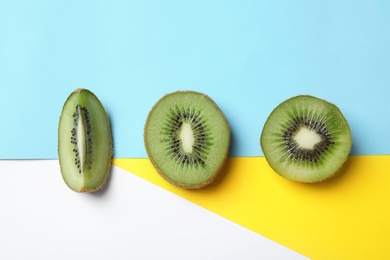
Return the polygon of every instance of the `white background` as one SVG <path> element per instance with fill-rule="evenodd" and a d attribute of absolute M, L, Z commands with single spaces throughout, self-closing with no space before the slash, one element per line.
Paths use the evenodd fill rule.
<path fill-rule="evenodd" d="M 113 166 L 109 180 L 105 188 L 95 194 L 82 194 L 71 191 L 62 180 L 57 160 L 38 160 L 22 161 L 0 161 L 0 259 L 115 259 L 287 259 L 304 259 L 301 255 L 240 226 L 117 167 Z"/>

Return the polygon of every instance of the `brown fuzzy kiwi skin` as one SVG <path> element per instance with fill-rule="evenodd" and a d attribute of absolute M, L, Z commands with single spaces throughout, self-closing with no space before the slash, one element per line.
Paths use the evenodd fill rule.
<path fill-rule="evenodd" d="M 78 193 L 91 193 L 96 192 L 100 190 L 107 185 L 107 181 L 109 177 L 111 170 L 112 160 L 113 159 L 110 159 L 106 176 L 102 185 L 98 187 L 95 189 L 88 189 L 84 188 L 79 190 L 72 189 L 69 185 L 67 185 L 70 189 Z M 83 90 L 85 90 L 89 91 L 88 89 L 82 88 L 78 88 L 73 91 L 75 93 L 79 93 Z M 113 158 L 112 157 L 114 153 L 112 142 L 112 137 L 110 137 L 111 143 L 111 158 Z M 64 108 L 66 103 L 70 97 L 72 95 L 69 95 L 67 99 L 64 103 L 63 108 Z M 57 152 L 59 155 L 59 141 L 58 139 L 57 148 Z M 61 165 L 60 163 L 60 170 L 62 173 Z M 110 125 L 109 124 L 108 129 L 110 129 Z M 110 132 L 110 136 L 112 136 L 111 131 Z M 59 128 L 58 130 L 58 135 L 59 133 Z M 103 109 L 105 110 L 104 106 Z M 65 181 L 64 177 L 63 180 Z M 62 115 L 62 110 L 61 113 Z"/>
<path fill-rule="evenodd" d="M 175 182 L 165 176 L 165 175 L 150 158 L 151 158 L 147 148 L 146 147 L 145 136 L 146 130 L 146 126 L 150 116 L 150 112 L 149 112 L 144 128 L 144 144 L 149 160 L 155 169 L 158 174 L 165 180 L 172 185 L 179 188 L 191 190 L 194 190 L 203 188 L 211 184 L 217 178 L 219 174 L 222 170 L 228 156 L 229 152 L 230 149 L 227 149 L 226 154 L 225 152 L 224 158 L 220 166 L 213 175 L 213 176 L 204 182 L 199 184 L 192 185 L 188 185 L 180 183 Z M 230 147 L 231 137 L 231 133 L 230 126 L 226 118 L 221 110 L 214 101 L 214 100 L 205 94 L 199 92 L 191 91 L 190 91 L 181 90 L 166 94 L 157 101 L 150 111 L 152 111 L 154 108 L 159 102 L 161 100 L 167 96 L 171 95 L 172 94 L 180 92 L 191 92 L 201 94 L 206 97 L 210 99 L 221 114 L 223 117 L 228 127 L 229 132 L 228 147 Z"/>

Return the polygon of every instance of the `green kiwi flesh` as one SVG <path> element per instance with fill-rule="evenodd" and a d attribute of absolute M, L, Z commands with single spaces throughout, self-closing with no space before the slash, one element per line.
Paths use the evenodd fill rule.
<path fill-rule="evenodd" d="M 67 99 L 63 107 L 59 122 L 58 133 L 58 154 L 62 177 L 69 188 L 77 192 L 94 192 L 103 186 L 108 176 L 111 162 L 112 152 L 112 141 L 110 127 L 108 117 L 104 108 L 99 100 L 93 93 L 86 89 L 76 89 Z"/>
<path fill-rule="evenodd" d="M 166 180 L 172 184 L 182 188 L 191 189 L 201 188 L 211 183 L 215 178 L 222 168 L 228 153 L 230 141 L 230 129 L 227 121 L 225 117 L 213 100 L 204 94 L 192 91 L 178 91 L 166 95 L 157 102 L 150 111 L 145 124 L 144 133 L 144 140 L 147 153 L 149 158 L 159 174 Z"/>
<path fill-rule="evenodd" d="M 312 96 L 304 95 L 300 95 L 289 99 L 283 102 L 273 110 L 266 121 L 261 134 L 260 143 L 265 157 L 268 163 L 274 171 L 283 177 L 294 181 L 311 183 L 322 181 L 332 176 L 336 173 L 346 160 L 351 150 L 352 140 L 351 132 L 348 124 L 338 107 L 324 100 Z"/>

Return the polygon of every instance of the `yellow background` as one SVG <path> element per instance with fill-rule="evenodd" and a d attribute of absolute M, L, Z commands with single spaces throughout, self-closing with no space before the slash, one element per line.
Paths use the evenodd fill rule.
<path fill-rule="evenodd" d="M 155 171 L 148 159 L 113 159 L 113 164 L 120 167 L 224 217 L 313 259 L 390 259 L 390 192 L 388 187 L 390 183 L 390 156 L 350 156 L 338 174 L 331 179 L 318 184 L 306 184 L 289 181 L 277 175 L 268 165 L 264 157 L 239 157 L 229 158 L 221 174 L 213 184 L 201 190 L 186 190 L 174 187 L 163 180 Z"/>

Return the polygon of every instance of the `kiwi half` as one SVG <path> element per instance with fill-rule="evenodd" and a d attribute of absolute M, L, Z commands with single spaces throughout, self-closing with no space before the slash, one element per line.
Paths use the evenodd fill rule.
<path fill-rule="evenodd" d="M 157 102 L 150 111 L 145 124 L 144 133 L 144 140 L 147 153 L 149 158 L 159 174 L 166 180 L 172 184 L 182 188 L 191 189 L 201 188 L 211 183 L 220 171 L 228 154 L 230 139 L 230 129 L 227 121 L 225 117 L 214 101 L 204 94 L 192 91 L 178 91 L 166 95 Z"/>
<path fill-rule="evenodd" d="M 106 112 L 100 101 L 93 93 L 86 89 L 76 89 L 67 99 L 63 107 L 59 122 L 58 133 L 58 153 L 60 166 L 63 179 L 69 188 L 77 192 L 92 192 L 97 190 L 102 187 L 106 180 L 108 175 L 113 151 L 111 134 L 109 122 Z"/>
<path fill-rule="evenodd" d="M 351 132 L 348 123 L 337 106 L 326 101 L 312 96 L 304 95 L 291 98 L 285 101 L 275 108 L 266 121 L 261 134 L 260 142 L 265 157 L 271 168 L 280 175 L 291 180 L 301 182 L 318 182 L 327 179 L 336 173 L 346 160 L 351 150 L 352 140 Z"/>

